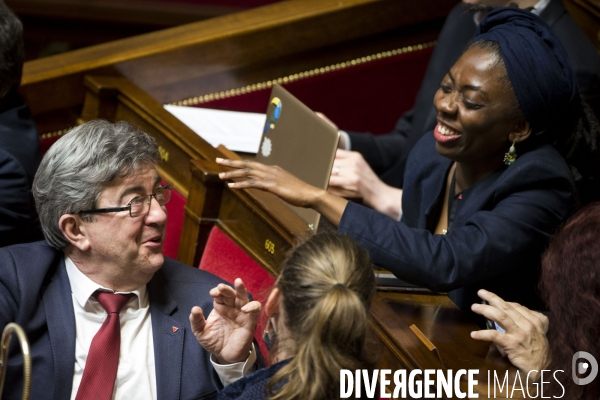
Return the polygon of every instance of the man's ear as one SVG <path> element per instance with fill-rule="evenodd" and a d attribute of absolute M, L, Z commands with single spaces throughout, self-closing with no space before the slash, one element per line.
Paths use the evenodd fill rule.
<path fill-rule="evenodd" d="M 84 222 L 79 215 L 73 214 L 63 214 L 59 220 L 59 228 L 65 237 L 70 243 L 72 245 L 81 251 L 86 251 L 89 249 L 90 245 L 86 232 L 86 228 Z"/>
<path fill-rule="evenodd" d="M 531 127 L 529 123 L 524 119 L 518 123 L 513 131 L 509 135 L 509 140 L 511 143 L 516 140 L 517 143 L 521 142 L 527 139 L 531 134 Z"/>
<path fill-rule="evenodd" d="M 280 292 L 278 288 L 274 288 L 269 295 L 265 307 L 265 312 L 268 318 L 272 318 L 275 315 L 279 313 L 280 296 Z"/>

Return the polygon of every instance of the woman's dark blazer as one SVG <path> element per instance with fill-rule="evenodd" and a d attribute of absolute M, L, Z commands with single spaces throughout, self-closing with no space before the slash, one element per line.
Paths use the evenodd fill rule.
<path fill-rule="evenodd" d="M 401 223 L 356 203 L 349 203 L 344 212 L 339 227 L 339 232 L 350 236 L 368 249 L 374 263 L 389 270 L 402 280 L 438 291 L 449 291 L 449 296 L 462 310 L 470 310 L 471 303 L 479 301 L 475 292 L 481 288 L 490 290 L 510 301 L 515 301 L 535 309 L 543 307 L 536 294 L 540 258 L 549 238 L 571 212 L 573 201 L 573 182 L 565 161 L 552 146 L 542 144 L 519 156 L 513 165 L 502 168 L 456 196 L 457 207 L 453 224 L 447 235 L 431 234 L 438 222 L 440 208 L 443 203 L 444 185 L 452 161 L 437 154 L 432 132 L 424 135 L 410 154 L 407 164 L 402 202 L 403 214 Z"/>

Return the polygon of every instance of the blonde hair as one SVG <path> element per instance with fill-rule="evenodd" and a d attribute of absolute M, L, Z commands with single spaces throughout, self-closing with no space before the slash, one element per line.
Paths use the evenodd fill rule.
<path fill-rule="evenodd" d="M 283 319 L 294 348 L 287 350 L 296 355 L 272 377 L 264 390 L 271 400 L 339 399 L 339 383 L 340 369 L 352 369 L 365 368 L 367 362 L 364 348 L 368 327 L 368 311 L 375 289 L 373 269 L 367 252 L 350 238 L 332 233 L 324 233 L 313 236 L 293 250 L 283 267 L 275 286 L 280 290 Z M 279 338 L 278 346 L 286 346 L 285 338 Z"/>

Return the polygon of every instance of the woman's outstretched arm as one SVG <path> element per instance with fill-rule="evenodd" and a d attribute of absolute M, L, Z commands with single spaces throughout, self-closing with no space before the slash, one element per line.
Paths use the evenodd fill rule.
<path fill-rule="evenodd" d="M 348 201 L 319 188 L 313 186 L 297 178 L 288 172 L 277 166 L 268 166 L 257 162 L 246 160 L 230 160 L 217 158 L 216 163 L 235 169 L 232 171 L 220 173 L 219 177 L 223 180 L 234 180 L 227 185 L 233 189 L 254 188 L 273 193 L 291 205 L 299 207 L 311 208 L 318 212 L 337 228 Z"/>

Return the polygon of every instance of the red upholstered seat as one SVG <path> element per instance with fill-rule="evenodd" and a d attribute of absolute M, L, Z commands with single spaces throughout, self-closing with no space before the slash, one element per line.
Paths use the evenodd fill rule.
<path fill-rule="evenodd" d="M 264 306 L 270 290 L 275 283 L 275 279 L 225 234 L 218 227 L 213 227 L 209 236 L 200 264 L 199 268 L 212 273 L 229 282 L 233 282 L 238 277 L 242 278 L 248 290 L 253 296 L 254 299 L 258 301 Z M 266 318 L 263 313 L 259 321 L 255 336 L 263 355 L 268 359 L 268 352 L 261 337 L 266 325 Z"/>
<path fill-rule="evenodd" d="M 184 210 L 187 200 L 184 196 L 175 190 L 173 190 L 170 202 L 166 205 L 168 217 L 167 222 L 165 239 L 163 247 L 163 252 L 165 256 L 172 258 L 177 258 L 177 256 L 184 219 Z"/>

